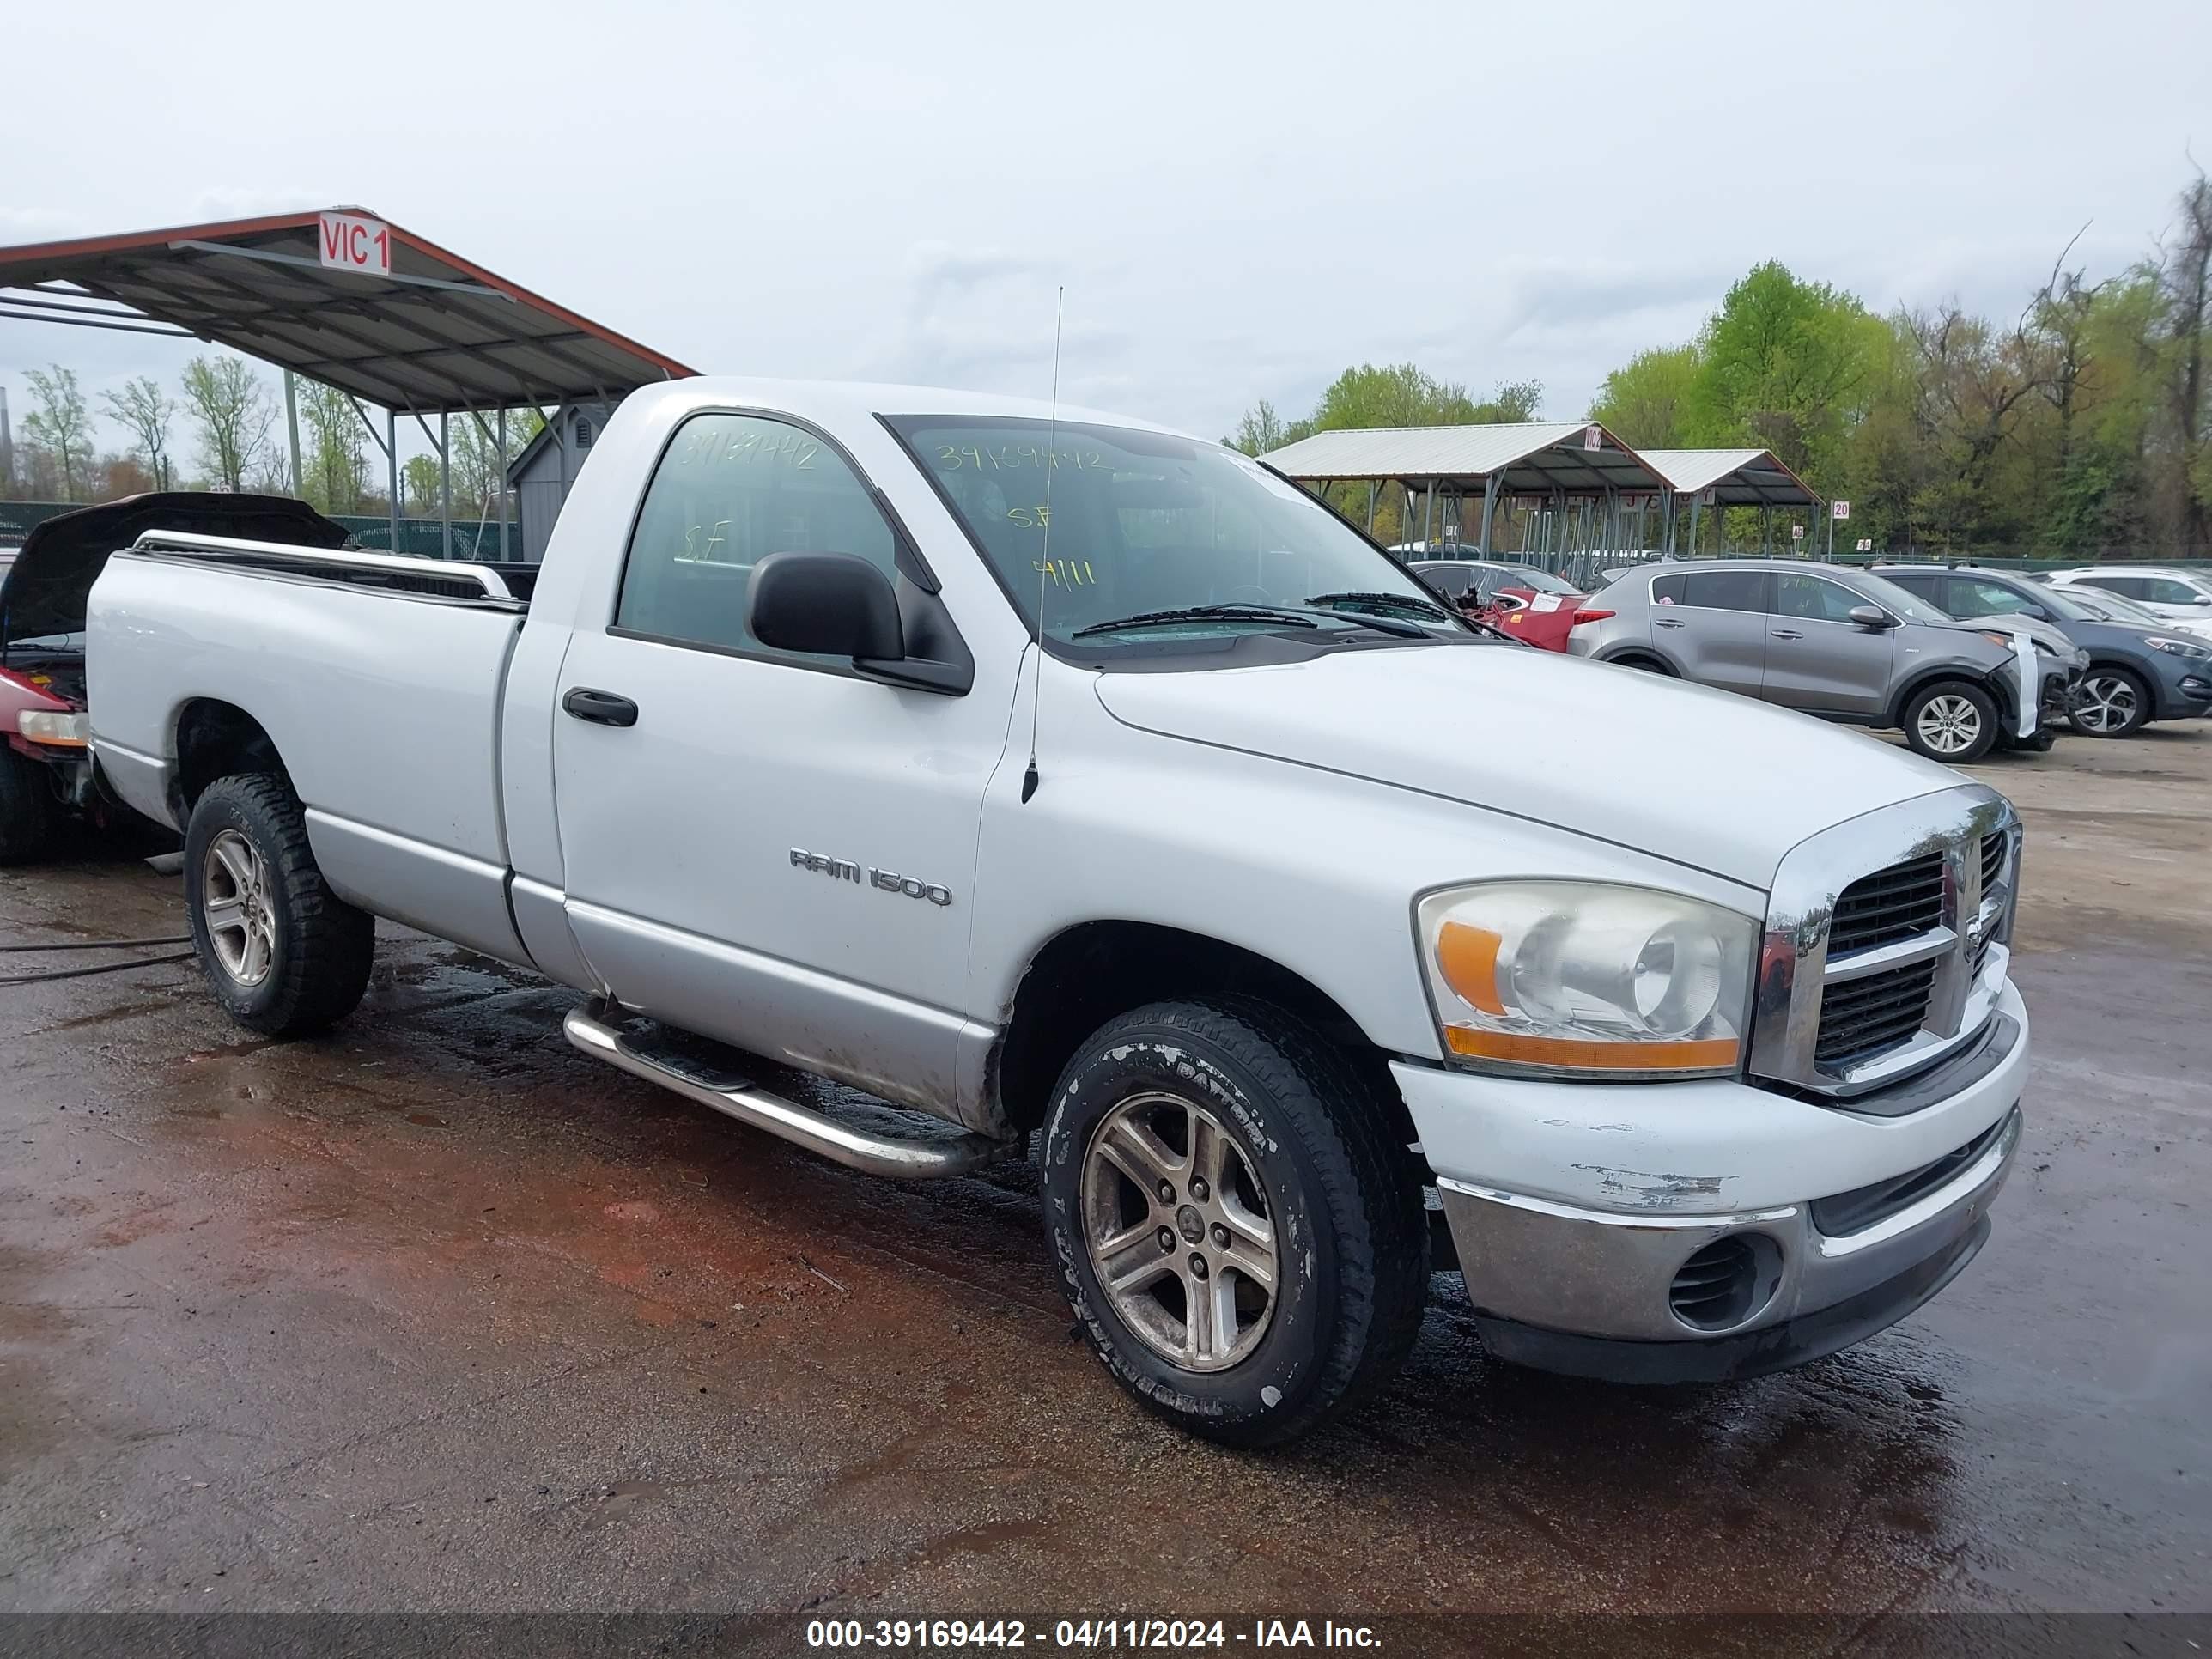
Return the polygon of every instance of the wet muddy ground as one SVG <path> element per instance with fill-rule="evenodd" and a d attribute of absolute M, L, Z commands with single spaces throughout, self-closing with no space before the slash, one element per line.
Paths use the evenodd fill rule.
<path fill-rule="evenodd" d="M 1891 1332 L 1798 1373 L 1731 1387 L 1638 1392 L 1528 1375 L 1485 1358 L 1451 1277 L 1441 1274 L 1413 1363 L 1380 1406 L 1284 1455 L 1241 1456 L 1182 1439 L 1126 1402 L 1075 1339 L 1045 1265 L 1027 1172 L 906 1188 L 848 1174 L 579 1056 L 557 1031 L 569 994 L 418 936 L 388 930 L 368 1003 L 330 1039 L 278 1046 L 250 1040 L 216 1013 L 189 963 L 0 991 L 0 1608 L 714 1609 L 774 1613 L 1602 1611 L 2212 1609 L 2212 722 L 1981 769 L 2021 804 L 2032 835 L 2018 975 L 2038 1027 L 2027 1140 L 1989 1249 L 1942 1297 Z M 180 933 L 179 881 L 114 861 L 0 875 L 0 942 Z M 0 974 L 87 959 L 4 957 Z"/>

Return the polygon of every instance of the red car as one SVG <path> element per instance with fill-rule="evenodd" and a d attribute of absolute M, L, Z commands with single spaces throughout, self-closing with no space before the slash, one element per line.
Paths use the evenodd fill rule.
<path fill-rule="evenodd" d="M 97 830 L 145 823 L 101 791 L 89 746 L 82 638 L 89 592 L 109 554 L 153 527 L 323 547 L 340 547 L 349 537 L 345 529 L 297 500 L 252 495 L 167 492 L 139 495 L 56 515 L 33 527 L 20 549 L 0 550 L 0 866 L 28 863 L 54 853 L 73 822 Z"/>
<path fill-rule="evenodd" d="M 1581 608 L 1584 596 L 1565 580 L 1538 568 L 1498 561 L 1442 560 L 1413 562 L 1407 568 L 1464 613 L 1540 649 L 1565 653 L 1570 631 L 1578 623 L 1604 620 L 1613 613 Z"/>

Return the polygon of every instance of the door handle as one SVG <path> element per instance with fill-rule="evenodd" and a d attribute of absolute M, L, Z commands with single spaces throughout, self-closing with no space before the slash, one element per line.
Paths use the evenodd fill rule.
<path fill-rule="evenodd" d="M 562 708 L 568 714 L 588 722 L 617 727 L 634 726 L 638 718 L 638 706 L 635 702 L 620 695 L 578 686 L 568 690 L 562 699 Z"/>
<path fill-rule="evenodd" d="M 1655 618 L 1655 626 L 1668 629 L 1680 629 L 1686 624 L 1680 619 Z"/>
<path fill-rule="evenodd" d="M 1802 639 L 1804 635 L 1801 631 L 1784 629 L 1771 630 L 1771 637 L 1778 639 L 1795 641 Z"/>

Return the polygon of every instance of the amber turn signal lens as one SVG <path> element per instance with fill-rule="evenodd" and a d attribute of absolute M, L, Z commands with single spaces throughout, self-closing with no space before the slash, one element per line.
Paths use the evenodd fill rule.
<path fill-rule="evenodd" d="M 1538 1065 L 1598 1070 L 1664 1071 L 1714 1071 L 1735 1067 L 1740 1046 L 1735 1037 L 1640 1042 L 1561 1038 L 1492 1031 L 1450 1025 L 1445 1034 L 1453 1053 L 1464 1056 Z"/>
<path fill-rule="evenodd" d="M 1497 966 L 1503 938 L 1496 932 L 1457 921 L 1449 921 L 1442 927 L 1436 949 L 1437 965 L 1452 990 L 1472 1007 L 1496 1017 L 1505 1012 L 1497 984 Z"/>

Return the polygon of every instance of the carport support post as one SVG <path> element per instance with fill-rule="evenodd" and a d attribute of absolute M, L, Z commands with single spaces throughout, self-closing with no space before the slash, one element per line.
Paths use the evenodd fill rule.
<path fill-rule="evenodd" d="M 1486 559 L 1491 556 L 1498 484 L 1497 475 L 1493 472 L 1485 477 L 1482 515 L 1480 536 L 1480 550 Z"/>
<path fill-rule="evenodd" d="M 1762 507 L 1762 553 L 1771 556 L 1772 550 L 1772 507 L 1769 505 Z"/>
<path fill-rule="evenodd" d="M 1370 480 L 1367 501 L 1366 524 L 1365 527 L 1370 537 L 1374 529 L 1379 486 L 1379 480 Z"/>
<path fill-rule="evenodd" d="M 399 553 L 400 471 L 396 447 L 397 426 L 396 410 L 388 407 L 386 441 L 389 477 L 389 551 L 394 554 Z"/>
<path fill-rule="evenodd" d="M 496 435 L 497 463 L 495 485 L 499 498 L 499 556 L 503 563 L 508 558 L 508 507 L 507 468 L 507 410 L 503 407 L 497 411 Z"/>
<path fill-rule="evenodd" d="M 1701 516 L 1702 497 L 1693 494 L 1689 529 L 1689 545 L 1691 556 L 1695 557 L 1699 556 L 1698 542 Z"/>
<path fill-rule="evenodd" d="M 1434 528 L 1436 491 L 1436 483 L 1432 478 L 1426 487 L 1423 525 L 1424 557 L 1434 557 Z"/>
<path fill-rule="evenodd" d="M 296 497 L 303 493 L 302 470 L 295 376 L 292 371 L 286 369 L 283 378 L 288 430 L 291 489 Z"/>
<path fill-rule="evenodd" d="M 440 556 L 444 559 L 452 557 L 452 502 L 450 466 L 449 413 L 441 410 L 439 433 L 441 486 L 441 531 Z"/>

